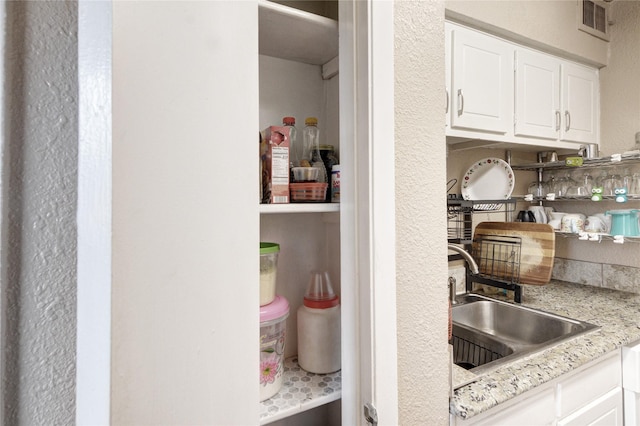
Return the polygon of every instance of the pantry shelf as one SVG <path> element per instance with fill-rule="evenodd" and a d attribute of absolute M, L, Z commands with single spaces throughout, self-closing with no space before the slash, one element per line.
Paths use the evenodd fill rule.
<path fill-rule="evenodd" d="M 340 371 L 328 374 L 316 374 L 307 372 L 300 367 L 297 362 L 297 357 L 292 357 L 285 360 L 284 369 L 283 385 L 279 393 L 267 400 L 260 403 L 260 424 L 264 425 L 317 407 L 340 399 L 342 382 Z"/>
<path fill-rule="evenodd" d="M 259 4 L 259 54 L 315 65 L 323 65 L 338 56 L 338 21 L 269 1 L 261 0 Z"/>
<path fill-rule="evenodd" d="M 289 204 L 260 204 L 259 210 L 261 214 L 271 214 L 294 213 L 321 213 L 340 212 L 340 203 L 291 203 Z"/>

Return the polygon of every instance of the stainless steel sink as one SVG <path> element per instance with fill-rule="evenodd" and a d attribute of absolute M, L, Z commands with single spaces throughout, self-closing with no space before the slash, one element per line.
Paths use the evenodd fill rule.
<path fill-rule="evenodd" d="M 589 323 L 505 302 L 474 294 L 458 295 L 452 310 L 454 363 L 476 373 L 492 369 L 506 362 L 511 361 L 596 329 L 600 327 Z"/>

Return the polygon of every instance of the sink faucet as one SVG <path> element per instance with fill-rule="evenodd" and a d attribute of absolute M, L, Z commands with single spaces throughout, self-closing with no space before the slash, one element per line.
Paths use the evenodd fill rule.
<path fill-rule="evenodd" d="M 470 269 L 473 274 L 479 274 L 479 269 L 477 264 L 471 255 L 465 250 L 461 247 L 453 244 L 448 244 L 448 250 L 454 251 L 462 256 L 467 263 Z M 449 290 L 450 294 L 449 295 L 451 303 L 454 304 L 456 303 L 455 296 L 456 298 L 456 285 L 455 278 L 450 277 L 448 282 Z"/>

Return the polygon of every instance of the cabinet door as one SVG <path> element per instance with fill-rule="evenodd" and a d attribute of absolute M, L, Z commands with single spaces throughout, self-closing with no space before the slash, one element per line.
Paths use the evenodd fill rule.
<path fill-rule="evenodd" d="M 561 140 L 575 142 L 596 143 L 598 128 L 597 124 L 598 118 L 599 88 L 598 81 L 598 71 L 563 61 L 561 68 L 561 93 L 562 117 Z"/>
<path fill-rule="evenodd" d="M 550 139 L 558 139 L 561 121 L 560 110 L 560 61 L 550 56 L 524 49 L 517 49 L 516 53 L 515 92 L 515 134 L 519 136 L 526 136 Z"/>
<path fill-rule="evenodd" d="M 598 399 L 590 403 L 572 415 L 564 419 L 559 420 L 557 424 L 560 426 L 623 426 L 623 417 L 622 388 L 616 388 Z"/>
<path fill-rule="evenodd" d="M 469 30 L 454 27 L 451 38 L 453 56 L 452 69 L 452 91 L 451 96 L 454 108 L 451 113 L 451 126 L 455 128 L 473 129 L 503 134 L 508 132 L 511 120 L 513 81 L 513 46 L 498 39 Z"/>

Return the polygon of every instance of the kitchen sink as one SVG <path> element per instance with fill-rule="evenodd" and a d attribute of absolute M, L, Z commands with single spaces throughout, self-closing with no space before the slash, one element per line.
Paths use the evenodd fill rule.
<path fill-rule="evenodd" d="M 554 345 L 599 328 L 592 324 L 534 309 L 521 306 L 474 294 L 464 294 L 456 297 L 457 303 L 452 307 L 453 329 L 452 339 L 454 358 L 454 363 L 475 373 L 481 372 Z"/>

